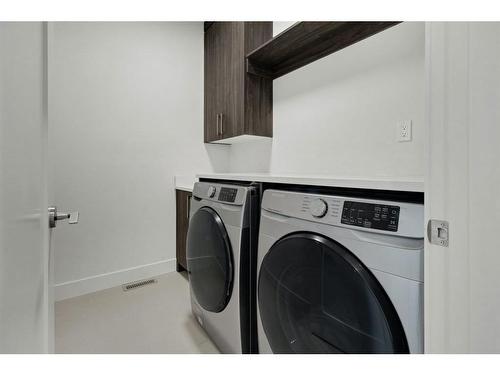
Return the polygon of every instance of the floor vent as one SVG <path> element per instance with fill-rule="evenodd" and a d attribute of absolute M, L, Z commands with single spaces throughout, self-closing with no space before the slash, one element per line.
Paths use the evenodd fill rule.
<path fill-rule="evenodd" d="M 122 287 L 123 291 L 127 291 L 138 288 L 157 283 L 157 280 L 153 278 L 154 279 L 148 279 L 132 282 L 133 283 L 123 284 Z"/>

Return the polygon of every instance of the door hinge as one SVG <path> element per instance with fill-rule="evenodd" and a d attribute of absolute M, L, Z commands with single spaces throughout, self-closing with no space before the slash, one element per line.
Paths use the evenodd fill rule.
<path fill-rule="evenodd" d="M 427 232 L 429 243 L 441 246 L 448 247 L 449 241 L 449 224 L 447 221 L 439 220 L 429 220 L 427 228 Z"/>

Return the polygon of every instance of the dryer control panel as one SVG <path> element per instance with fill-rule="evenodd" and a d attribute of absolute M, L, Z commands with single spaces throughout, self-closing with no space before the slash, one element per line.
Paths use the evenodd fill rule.
<path fill-rule="evenodd" d="M 399 219 L 400 207 L 398 206 L 360 202 L 344 200 L 341 223 L 344 224 L 367 228 L 397 232 Z"/>
<path fill-rule="evenodd" d="M 423 229 L 424 215 L 423 204 L 419 204 L 363 198 L 307 193 L 269 189 L 264 192 L 261 206 L 263 210 L 287 217 L 296 218 L 328 225 L 332 225 L 358 231 L 363 231 L 375 233 L 382 233 L 411 238 L 423 238 Z"/>
<path fill-rule="evenodd" d="M 238 190 L 239 189 L 234 188 L 222 187 L 220 190 L 219 196 L 218 197 L 219 201 L 229 202 L 234 203 Z"/>
<path fill-rule="evenodd" d="M 217 182 L 195 182 L 193 190 L 193 199 L 219 202 L 223 204 L 236 205 L 242 206 L 246 200 L 247 192 L 249 188 L 245 186 L 240 186 L 216 183 Z"/>

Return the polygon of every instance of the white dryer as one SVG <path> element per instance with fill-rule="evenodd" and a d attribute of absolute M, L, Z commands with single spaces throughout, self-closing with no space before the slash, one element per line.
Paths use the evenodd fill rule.
<path fill-rule="evenodd" d="M 194 186 L 191 202 L 189 227 L 187 238 L 187 263 L 191 295 L 192 313 L 222 353 L 256 353 L 256 337 L 255 290 L 258 208 L 260 198 L 256 187 L 208 182 L 197 182 Z"/>
<path fill-rule="evenodd" d="M 257 266 L 258 270 L 258 333 L 259 353 L 423 353 L 423 264 L 424 228 L 423 205 L 419 204 L 287 191 L 265 190 L 262 202 Z"/>

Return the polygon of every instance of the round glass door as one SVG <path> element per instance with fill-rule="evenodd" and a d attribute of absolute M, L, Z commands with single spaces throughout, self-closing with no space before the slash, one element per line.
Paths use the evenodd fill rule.
<path fill-rule="evenodd" d="M 213 312 L 220 312 L 225 308 L 231 296 L 233 276 L 233 267 L 232 252 L 228 235 L 222 221 L 217 213 L 209 207 L 202 207 L 194 214 L 190 220 L 187 238 L 187 263 L 191 288 L 198 303 L 206 310 Z"/>
<path fill-rule="evenodd" d="M 349 250 L 333 240 L 314 233 L 295 233 L 282 238 L 274 244 L 264 258 L 260 270 L 258 285 L 258 301 L 261 320 L 268 341 L 274 353 L 408 353 L 409 349 L 402 325 L 389 298 L 376 278 Z"/>

